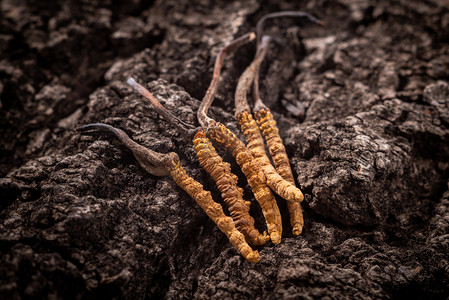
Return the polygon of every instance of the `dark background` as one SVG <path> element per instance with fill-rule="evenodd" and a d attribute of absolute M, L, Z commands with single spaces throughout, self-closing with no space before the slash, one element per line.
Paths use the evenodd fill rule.
<path fill-rule="evenodd" d="M 0 98 L 0 298 L 38 298 L 256 298 L 401 298 L 446 299 L 449 293 L 449 83 L 449 2 L 441 0 L 415 1 L 168 1 L 62 1 L 6 0 L 0 1 Z M 233 39 L 254 29 L 261 15 L 280 10 L 306 10 L 325 21 L 322 29 L 303 20 L 281 19 L 267 23 L 267 31 L 279 39 L 272 44 L 261 70 L 261 94 L 274 113 L 287 149 L 297 183 L 305 194 L 304 208 L 305 226 L 302 236 L 293 237 L 284 201 L 277 199 L 285 222 L 282 243 L 258 247 L 262 260 L 256 265 L 246 262 L 196 204 L 168 177 L 156 178 L 140 168 L 129 150 L 109 136 L 79 136 L 75 128 L 93 122 L 104 122 L 125 130 L 134 140 L 157 152 L 177 152 L 188 173 L 203 184 L 217 201 L 222 201 L 212 179 L 199 167 L 191 144 L 145 105 L 125 82 L 130 75 L 150 89 L 172 113 L 197 126 L 195 113 L 211 79 L 214 60 L 219 50 Z M 240 134 L 233 116 L 233 94 L 238 77 L 254 56 L 255 43 L 244 46 L 226 61 L 218 94 L 210 115 Z M 254 200 L 246 181 L 230 156 L 219 150 L 239 177 L 247 200 Z M 265 222 L 255 202 L 250 209 L 260 230 Z"/>

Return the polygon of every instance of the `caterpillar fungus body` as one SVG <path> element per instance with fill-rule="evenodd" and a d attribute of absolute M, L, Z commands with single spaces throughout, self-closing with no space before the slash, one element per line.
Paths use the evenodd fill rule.
<path fill-rule="evenodd" d="M 221 157 L 217 153 L 215 149 L 203 130 L 199 129 L 197 133 L 193 138 L 194 148 L 201 166 L 208 172 L 215 182 L 230 212 L 231 216 L 235 223 L 236 227 L 245 237 L 250 244 L 255 245 L 261 245 L 266 243 L 271 238 L 266 233 L 262 234 L 254 227 L 254 220 L 249 213 L 250 202 L 244 200 L 242 196 L 243 190 L 237 186 L 238 178 L 231 171 L 229 163 L 223 161 Z"/>
<path fill-rule="evenodd" d="M 290 216 L 290 222 L 292 226 L 292 231 L 294 235 L 300 235 L 304 224 L 302 210 L 300 203 L 304 198 L 302 193 L 294 184 L 293 176 L 291 176 L 291 181 L 281 175 L 275 170 L 266 154 L 265 150 L 264 141 L 262 137 L 258 126 L 251 113 L 244 111 L 237 115 L 238 122 L 245 136 L 247 143 L 247 147 L 250 149 L 252 154 L 261 166 L 267 179 L 268 186 L 274 190 L 278 195 L 287 200 L 287 205 Z"/>
<path fill-rule="evenodd" d="M 247 147 L 226 127 L 222 124 L 213 120 L 207 128 L 207 135 L 230 153 L 232 154 L 248 181 L 257 201 L 260 205 L 266 221 L 268 232 L 273 243 L 276 244 L 281 241 L 282 229 L 282 222 L 280 212 L 273 194 L 266 183 L 266 178 L 260 166 L 254 158 Z"/>
<path fill-rule="evenodd" d="M 178 161 L 170 163 L 169 167 L 169 172 L 175 183 L 190 195 L 206 213 L 209 217 L 228 238 L 231 243 L 241 254 L 245 259 L 252 263 L 256 263 L 260 260 L 260 256 L 257 250 L 252 250 L 245 240 L 245 236 L 237 229 L 232 218 L 225 215 L 220 204 L 216 203 L 212 198 L 210 192 L 204 190 L 202 185 L 187 174 Z"/>
<path fill-rule="evenodd" d="M 272 114 L 268 108 L 264 109 L 261 109 L 255 113 L 256 120 L 262 132 L 267 143 L 268 148 L 271 155 L 276 168 L 281 176 L 285 178 L 291 182 L 294 182 L 294 180 L 290 165 L 286 151 L 281 138 L 275 121 Z"/>
<path fill-rule="evenodd" d="M 270 162 L 266 154 L 265 149 L 264 142 L 258 127 L 251 114 L 246 95 L 252 84 L 254 79 L 254 77 L 267 50 L 268 39 L 263 38 L 261 45 L 264 47 L 257 53 L 255 58 L 248 68 L 243 73 L 240 77 L 235 94 L 236 117 L 241 129 L 245 136 L 248 148 L 249 148 L 262 167 L 267 179 L 267 184 L 273 191 L 286 200 L 296 202 L 301 202 L 304 198 L 301 190 L 278 174 Z"/>
<path fill-rule="evenodd" d="M 289 181 L 285 180 L 274 168 L 268 158 L 265 151 L 264 141 L 260 133 L 258 125 L 249 112 L 245 111 L 238 114 L 237 117 L 239 123 L 247 141 L 247 146 L 253 155 L 258 161 L 262 168 L 267 178 L 267 185 L 271 188 L 280 196 L 288 201 L 297 202 L 301 202 L 304 197 L 301 191 L 293 184 Z"/>
<path fill-rule="evenodd" d="M 263 108 L 255 113 L 255 118 L 264 137 L 269 151 L 276 169 L 280 176 L 294 185 L 294 179 L 288 157 L 286 153 L 285 147 L 281 138 L 275 121 L 272 114 L 268 108 Z M 287 205 L 289 212 L 294 235 L 300 235 L 304 224 L 302 209 L 299 203 L 288 202 Z"/>
<path fill-rule="evenodd" d="M 292 226 L 292 231 L 294 235 L 300 235 L 302 231 L 304 223 L 301 205 L 299 204 L 304 198 L 301 190 L 294 185 L 294 181 L 289 181 L 282 177 L 273 167 L 265 151 L 264 141 L 260 133 L 259 128 L 251 114 L 247 99 L 247 93 L 250 87 L 258 73 L 261 63 L 267 52 L 269 41 L 272 39 L 268 36 L 263 36 L 255 57 L 250 65 L 245 70 L 240 77 L 237 86 L 235 94 L 235 102 L 236 110 L 235 114 L 241 129 L 245 136 L 248 147 L 255 158 L 261 166 L 267 179 L 268 186 L 275 192 L 283 198 L 287 200 L 287 205 L 290 216 L 290 222 Z"/>

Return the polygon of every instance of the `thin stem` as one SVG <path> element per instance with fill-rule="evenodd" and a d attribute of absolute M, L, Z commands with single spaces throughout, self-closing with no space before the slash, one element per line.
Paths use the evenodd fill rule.
<path fill-rule="evenodd" d="M 251 41 L 255 38 L 255 33 L 251 32 L 235 40 L 223 48 L 219 53 L 216 59 L 214 67 L 213 77 L 209 87 L 204 97 L 197 113 L 197 115 L 199 122 L 203 128 L 206 128 L 212 119 L 207 116 L 207 112 L 213 101 L 218 88 L 218 85 L 223 64 L 223 62 L 226 56 L 234 51 L 239 47 Z"/>
<path fill-rule="evenodd" d="M 306 12 L 302 11 L 280 11 L 282 12 L 278 12 L 270 13 L 265 15 L 257 22 L 256 29 L 256 30 L 258 49 L 260 44 L 263 30 L 263 26 L 266 21 L 270 19 L 276 18 L 289 17 L 303 17 L 307 18 L 313 23 L 323 26 L 323 22 L 319 19 L 313 16 Z"/>
<path fill-rule="evenodd" d="M 138 144 L 131 139 L 125 132 L 110 125 L 102 123 L 94 123 L 92 124 L 85 125 L 77 129 L 78 132 L 86 133 L 87 131 L 94 130 L 106 131 L 112 133 L 132 152 L 139 163 L 146 171 L 154 175 L 159 176 L 163 176 L 168 175 L 168 171 L 165 165 L 166 159 L 169 158 L 169 154 L 164 154 L 153 151 L 145 147 Z"/>
<path fill-rule="evenodd" d="M 275 18 L 288 17 L 304 17 L 313 23 L 322 26 L 324 26 L 323 22 L 317 18 L 305 12 L 301 11 L 281 11 L 267 14 L 262 17 L 257 23 L 256 27 L 257 41 L 257 53 L 261 51 L 263 46 L 261 41 L 263 36 L 263 28 L 264 24 L 267 20 Z M 252 96 L 254 103 L 254 110 L 256 111 L 266 107 L 262 101 L 259 94 L 259 75 L 260 63 L 257 68 L 256 74 L 253 81 L 252 92 Z"/>
<path fill-rule="evenodd" d="M 266 54 L 268 47 L 269 43 L 272 39 L 270 36 L 266 35 L 262 37 L 261 44 L 253 60 L 249 66 L 245 70 L 240 77 L 237 86 L 235 94 L 235 116 L 239 115 L 241 112 L 246 111 L 250 112 L 250 108 L 247 99 L 247 94 L 251 87 L 255 78 L 259 71 L 260 66 Z"/>
<path fill-rule="evenodd" d="M 137 83 L 132 77 L 128 79 L 127 83 L 143 96 L 145 99 L 149 100 L 151 104 L 159 115 L 163 117 L 170 123 L 174 126 L 184 135 L 188 137 L 193 137 L 196 132 L 196 128 L 193 126 L 184 122 L 175 116 L 165 109 L 162 105 L 148 90 L 138 83 Z"/>

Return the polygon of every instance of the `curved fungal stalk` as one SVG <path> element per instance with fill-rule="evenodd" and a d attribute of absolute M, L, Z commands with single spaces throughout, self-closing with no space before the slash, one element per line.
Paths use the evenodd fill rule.
<path fill-rule="evenodd" d="M 184 122 L 166 110 L 158 100 L 144 87 L 135 81 L 131 76 L 127 81 L 127 82 L 132 88 L 141 94 L 144 98 L 148 100 L 151 105 L 156 111 L 156 112 L 164 118 L 171 124 L 176 127 L 178 131 L 187 137 L 192 137 L 196 132 L 196 128 L 193 126 Z"/>
<path fill-rule="evenodd" d="M 155 107 L 157 112 L 159 113 L 179 130 L 188 138 L 193 138 L 194 147 L 199 161 L 201 165 L 211 176 L 216 183 L 219 190 L 238 228 L 244 235 L 248 242 L 254 245 L 261 245 L 265 243 L 270 239 L 265 233 L 261 234 L 254 226 L 255 221 L 249 213 L 249 204 L 243 198 L 243 191 L 237 185 L 237 177 L 232 173 L 228 164 L 224 162 L 221 157 L 217 154 L 215 149 L 202 132 L 190 125 L 185 123 L 178 119 L 165 109 L 155 97 L 145 88 L 130 78 L 127 82 L 146 98 L 150 100 L 151 104 Z"/>
<path fill-rule="evenodd" d="M 259 71 L 261 62 L 255 66 L 255 75 L 252 88 L 252 96 L 254 103 L 253 112 L 260 129 L 264 137 L 275 167 L 279 175 L 284 179 L 294 185 L 295 183 L 290 164 L 286 152 L 285 147 L 281 138 L 275 121 L 270 111 L 265 105 L 259 95 Z M 265 15 L 258 22 L 256 26 L 257 40 L 257 51 L 256 56 L 261 52 L 266 52 L 266 47 L 263 42 L 263 26 L 266 21 L 273 18 L 286 17 L 305 17 L 311 22 L 318 25 L 323 26 L 323 22 L 309 14 L 301 11 L 284 11 L 282 12 L 277 12 Z M 293 234 L 297 235 L 301 234 L 304 223 L 302 209 L 299 203 L 286 202 L 290 215 L 290 220 L 293 230 Z"/>
<path fill-rule="evenodd" d="M 268 49 L 268 45 L 272 38 L 269 36 L 264 36 L 261 42 L 255 57 L 249 66 L 245 70 L 240 77 L 238 82 L 235 94 L 235 103 L 236 115 L 244 111 L 251 111 L 250 107 L 247 100 L 247 94 L 252 84 L 262 62 L 265 57 L 266 53 Z"/>
<path fill-rule="evenodd" d="M 213 75 L 210 85 L 202 101 L 197 113 L 197 117 L 199 122 L 203 128 L 207 128 L 210 124 L 214 122 L 212 119 L 207 116 L 207 112 L 210 106 L 213 101 L 218 88 L 219 78 L 220 80 L 221 69 L 223 65 L 224 60 L 228 54 L 234 51 L 239 47 L 251 41 L 255 38 L 255 33 L 251 32 L 235 40 L 229 44 L 224 47 L 219 53 L 215 61 Z"/>
<path fill-rule="evenodd" d="M 260 42 L 263 35 L 263 27 L 265 22 L 270 19 L 279 18 L 289 17 L 300 18 L 306 18 L 311 22 L 318 25 L 322 26 L 324 25 L 322 21 L 306 12 L 302 11 L 279 11 L 281 12 L 276 12 L 267 14 L 258 20 L 256 27 L 256 31 L 258 48 L 259 48 Z"/>
<path fill-rule="evenodd" d="M 85 125 L 77 129 L 78 132 L 87 133 L 85 132 L 96 130 L 105 131 L 114 134 L 120 141 L 123 144 L 133 153 L 136 159 L 144 170 L 153 175 L 158 176 L 165 176 L 170 174 L 165 167 L 164 163 L 167 156 L 168 155 L 155 152 L 146 148 L 146 147 L 140 145 L 131 139 L 126 133 L 121 130 L 110 125 L 105 124 L 101 123 L 95 123 L 91 124 Z"/>
<path fill-rule="evenodd" d="M 241 129 L 245 136 L 248 147 L 261 166 L 267 179 L 267 184 L 272 190 L 283 198 L 287 200 L 287 205 L 289 212 L 293 235 L 301 235 L 304 223 L 302 209 L 299 202 L 303 201 L 304 197 L 300 189 L 295 186 L 294 180 L 289 180 L 289 178 L 281 175 L 272 165 L 265 151 L 265 145 L 258 126 L 254 120 L 247 101 L 247 93 L 251 86 L 268 49 L 269 37 L 264 36 L 260 44 L 259 48 L 253 61 L 247 69 L 242 74 L 238 83 L 235 95 L 235 102 L 236 110 L 235 114 Z M 280 145 L 283 147 L 282 140 Z M 288 164 L 288 157 L 286 157 L 287 161 Z"/>
<path fill-rule="evenodd" d="M 307 18 L 311 22 L 320 26 L 324 26 L 323 21 L 313 16 L 306 12 L 300 11 L 281 11 L 267 14 L 262 17 L 257 23 L 256 27 L 257 43 L 257 51 L 256 56 L 265 46 L 262 42 L 263 36 L 264 38 L 263 31 L 264 23 L 268 20 L 276 18 L 290 17 L 299 18 Z M 266 108 L 259 95 L 259 76 L 260 62 L 256 67 L 254 80 L 252 89 L 252 93 L 254 104 L 254 110 L 258 110 L 262 108 Z"/>
<path fill-rule="evenodd" d="M 264 36 L 262 41 L 260 50 L 249 67 L 248 66 L 239 79 L 235 95 L 235 102 L 236 110 L 235 115 L 244 134 L 247 142 L 247 146 L 262 167 L 267 179 L 268 186 L 276 193 L 287 201 L 300 202 L 304 199 L 302 192 L 295 185 L 281 177 L 275 170 L 266 154 L 265 150 L 264 141 L 261 135 L 258 127 L 251 114 L 247 99 L 247 94 L 254 79 L 255 71 L 261 63 L 266 53 L 268 44 L 270 37 Z"/>
<path fill-rule="evenodd" d="M 167 154 L 163 154 L 152 151 L 138 144 L 132 140 L 121 130 L 106 124 L 98 123 L 83 126 L 77 130 L 83 132 L 96 129 L 105 130 L 115 134 L 121 142 L 132 151 L 137 160 L 142 167 L 151 174 L 159 176 L 170 175 L 177 185 L 190 195 L 210 218 L 228 238 L 231 243 L 241 254 L 246 260 L 252 263 L 256 263 L 260 260 L 260 256 L 257 250 L 253 251 L 247 243 L 243 234 L 237 230 L 231 217 L 226 216 L 218 203 L 214 202 L 209 191 L 205 191 L 200 183 L 189 176 L 181 165 L 177 154 L 173 152 Z"/>
<path fill-rule="evenodd" d="M 274 196 L 271 191 L 266 182 L 266 178 L 261 167 L 244 143 L 239 140 L 231 131 L 222 124 L 208 117 L 207 113 L 214 99 L 217 90 L 224 58 L 229 52 L 229 44 L 220 52 L 215 61 L 213 78 L 207 91 L 203 99 L 197 114 L 199 122 L 208 136 L 233 155 L 246 177 L 254 194 L 256 199 L 261 207 L 266 220 L 268 232 L 273 243 L 276 244 L 281 241 L 282 229 L 282 222 L 280 212 Z M 251 40 L 248 37 L 247 41 Z"/>

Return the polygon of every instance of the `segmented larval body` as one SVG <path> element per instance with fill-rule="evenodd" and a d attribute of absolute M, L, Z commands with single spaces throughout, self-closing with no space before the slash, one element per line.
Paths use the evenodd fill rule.
<path fill-rule="evenodd" d="M 254 220 L 249 213 L 250 202 L 244 200 L 242 196 L 243 190 L 237 186 L 238 177 L 232 173 L 229 163 L 224 162 L 218 154 L 203 130 L 199 130 L 193 139 L 194 147 L 199 161 L 201 165 L 211 176 L 216 183 L 219 190 L 220 191 L 238 230 L 243 233 L 249 243 L 255 245 L 261 245 L 267 242 L 270 238 L 266 234 L 262 235 L 254 226 Z"/>
<path fill-rule="evenodd" d="M 255 118 L 264 137 L 269 151 L 278 174 L 283 178 L 293 184 L 294 184 L 294 179 L 288 157 L 285 148 L 275 121 L 269 109 L 261 109 L 255 113 Z M 297 235 L 301 234 L 304 223 L 302 209 L 300 205 L 301 204 L 287 203 L 290 215 L 292 227 L 293 227 L 293 234 Z M 303 200 L 303 196 L 301 192 L 301 201 Z"/>
<path fill-rule="evenodd" d="M 260 256 L 257 250 L 253 251 L 247 243 L 243 234 L 237 230 L 231 217 L 225 215 L 220 204 L 214 202 L 209 191 L 205 191 L 200 183 L 190 177 L 182 167 L 179 162 L 172 162 L 168 168 L 171 175 L 176 184 L 188 193 L 206 213 L 219 228 L 226 235 L 233 246 L 238 249 L 242 256 L 250 262 L 256 263 L 260 260 Z"/>
<path fill-rule="evenodd" d="M 294 202 L 300 202 L 304 199 L 302 192 L 293 184 L 282 177 L 273 167 L 265 151 L 264 141 L 260 133 L 259 127 L 253 118 L 251 113 L 244 111 L 237 115 L 238 122 L 245 137 L 247 142 L 247 146 L 251 151 L 252 154 L 257 160 L 261 166 L 267 178 L 267 184 L 273 191 L 286 200 Z"/>
<path fill-rule="evenodd" d="M 281 215 L 274 196 L 266 183 L 266 179 L 262 169 L 243 142 L 242 142 L 230 131 L 222 124 L 218 122 L 216 122 L 210 126 L 207 131 L 208 136 L 233 155 L 249 183 L 257 201 L 261 207 L 267 224 L 267 229 L 273 243 L 277 244 L 281 241 L 282 227 Z"/>

